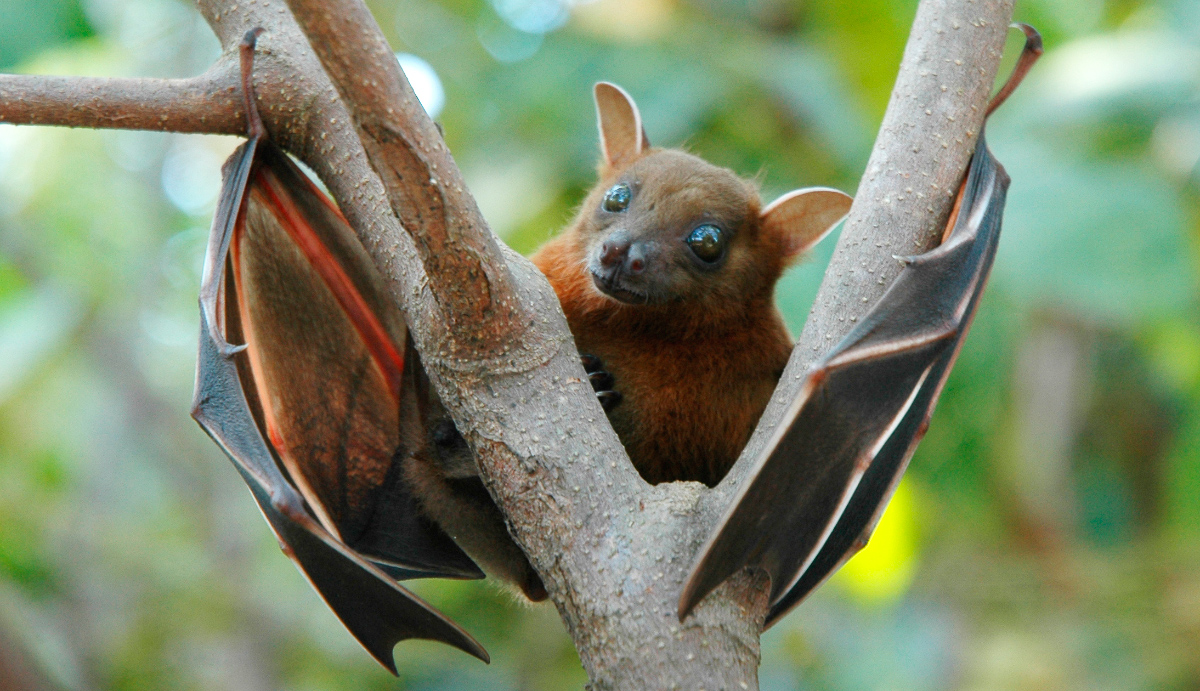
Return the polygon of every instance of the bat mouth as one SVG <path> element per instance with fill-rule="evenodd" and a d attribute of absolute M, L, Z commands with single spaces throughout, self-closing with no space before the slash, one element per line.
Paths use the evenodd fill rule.
<path fill-rule="evenodd" d="M 622 282 L 620 272 L 614 272 L 607 276 L 594 270 L 590 272 L 594 284 L 601 293 L 620 302 L 633 305 L 642 305 L 650 303 L 650 297 L 648 293 L 631 288 Z"/>

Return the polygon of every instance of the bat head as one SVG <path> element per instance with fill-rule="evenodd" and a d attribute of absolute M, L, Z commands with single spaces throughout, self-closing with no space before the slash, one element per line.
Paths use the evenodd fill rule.
<path fill-rule="evenodd" d="M 602 154 L 599 170 L 601 181 L 584 202 L 575 226 L 585 266 L 597 291 L 617 302 L 634 305 L 659 305 L 698 300 L 718 314 L 723 305 L 744 305 L 751 296 L 769 295 L 784 267 L 823 237 L 848 211 L 850 198 L 839 191 L 822 188 L 798 189 L 763 207 L 755 184 L 686 152 L 651 147 L 643 129 L 640 113 L 632 98 L 617 85 L 601 82 L 594 87 Z"/>

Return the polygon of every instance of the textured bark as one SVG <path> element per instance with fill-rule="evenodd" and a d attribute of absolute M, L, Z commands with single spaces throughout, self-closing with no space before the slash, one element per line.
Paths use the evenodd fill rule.
<path fill-rule="evenodd" d="M 420 258 L 432 280 L 429 286 L 451 327 L 451 348 L 465 355 L 494 356 L 525 329 L 526 314 L 515 297 L 510 274 L 499 249 L 500 241 L 490 232 L 436 126 L 423 109 L 404 76 L 393 53 L 366 6 L 359 0 L 289 0 L 292 11 L 349 109 L 359 138 L 367 150 L 368 161 L 383 183 L 391 209 L 416 242 Z"/>
<path fill-rule="evenodd" d="M 649 486 L 635 473 L 586 380 L 559 305 L 545 279 L 523 258 L 511 252 L 487 229 L 441 138 L 404 81 L 382 35 L 360 0 L 288 0 L 299 26 L 281 0 L 199 0 L 199 6 L 226 50 L 226 57 L 204 76 L 189 80 L 109 80 L 0 76 L 0 121 L 230 133 L 243 131 L 231 56 L 246 29 L 263 26 L 254 78 L 260 110 L 271 137 L 309 164 L 322 177 L 383 274 L 390 293 L 402 307 L 435 386 L 477 455 L 482 476 L 557 605 L 595 689 L 755 689 L 767 584 L 762 576 L 744 572 L 717 589 L 681 624 L 675 617 L 677 599 L 698 547 L 713 529 L 786 402 L 795 394 L 806 366 L 845 334 L 886 288 L 901 268 L 891 255 L 918 253 L 935 244 L 977 136 L 1012 9 L 1010 0 L 924 0 L 920 6 L 892 99 L 847 225 L 787 372 L 755 435 L 729 478 L 713 491 L 691 482 Z"/>
<path fill-rule="evenodd" d="M 48 124 L 78 127 L 98 127 L 200 133 L 243 134 L 246 121 L 241 103 L 236 64 L 223 59 L 203 75 L 189 79 L 118 79 L 16 75 L 0 75 L 0 121 L 16 124 Z"/>

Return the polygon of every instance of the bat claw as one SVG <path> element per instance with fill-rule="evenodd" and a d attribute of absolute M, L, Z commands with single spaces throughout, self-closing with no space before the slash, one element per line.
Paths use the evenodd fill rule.
<path fill-rule="evenodd" d="M 247 349 L 247 344 L 235 345 L 231 344 L 223 340 L 217 344 L 218 353 L 227 359 Z"/>
<path fill-rule="evenodd" d="M 620 392 L 610 390 L 596 392 L 597 398 L 606 412 L 610 412 L 622 399 Z"/>
<path fill-rule="evenodd" d="M 603 362 L 599 357 L 591 354 L 580 354 L 581 361 L 590 383 L 605 412 L 611 411 L 622 399 L 621 394 L 613 389 L 614 381 L 613 375 L 603 369 Z"/>
<path fill-rule="evenodd" d="M 589 374 L 589 380 L 594 390 L 598 392 L 612 389 L 614 380 L 611 374 L 605 371 L 599 370 Z"/>
<path fill-rule="evenodd" d="M 206 328 L 209 334 L 211 342 L 215 345 L 217 352 L 225 359 L 229 359 L 234 355 L 246 349 L 248 344 L 234 345 L 228 342 L 220 329 L 215 326 L 216 322 L 215 310 L 211 310 L 211 315 L 204 304 L 203 298 L 201 301 L 201 309 L 205 314 Z"/>

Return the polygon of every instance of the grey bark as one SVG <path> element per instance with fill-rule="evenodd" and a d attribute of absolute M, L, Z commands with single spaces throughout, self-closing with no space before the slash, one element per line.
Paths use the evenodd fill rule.
<path fill-rule="evenodd" d="M 577 647 L 593 689 L 756 689 L 760 631 L 767 604 L 765 578 L 744 571 L 719 588 L 682 624 L 675 618 L 676 601 L 698 547 L 713 530 L 810 362 L 851 328 L 900 270 L 892 255 L 916 253 L 935 244 L 977 136 L 1012 10 L 1011 0 L 926 0 L 921 3 L 887 113 L 847 225 L 790 365 L 756 433 L 730 476 L 712 491 L 692 482 L 649 486 L 637 475 L 588 386 L 559 305 L 546 281 L 525 259 L 506 249 L 485 226 L 438 133 L 416 103 L 378 29 L 358 0 L 288 0 L 300 26 L 280 0 L 198 0 L 229 58 L 246 29 L 264 26 L 254 83 L 265 124 L 275 140 L 309 164 L 326 183 L 385 277 L 390 293 L 403 308 L 434 384 L 477 456 L 485 483 L 508 518 L 511 532 L 538 570 Z M 0 122 L 221 132 L 241 131 L 232 61 L 227 59 L 194 80 L 93 80 L 0 76 Z M 156 122 L 143 100 L 171 116 Z M 320 48 L 319 63 L 305 34 Z"/>
<path fill-rule="evenodd" d="M 222 59 L 204 74 L 190 79 L 93 78 L 29 75 L 0 75 L 0 121 L 23 124 L 46 124 L 85 127 L 99 127 L 196 133 L 244 134 L 246 121 L 236 80 L 237 66 L 235 61 Z"/>

